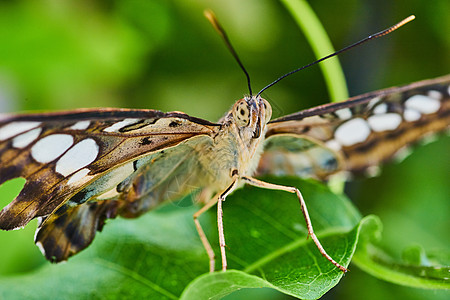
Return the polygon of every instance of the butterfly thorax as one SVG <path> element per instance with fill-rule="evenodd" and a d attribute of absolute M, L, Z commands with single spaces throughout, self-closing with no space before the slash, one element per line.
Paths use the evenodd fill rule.
<path fill-rule="evenodd" d="M 263 143 L 266 130 L 266 125 L 271 116 L 271 108 L 269 103 L 265 100 L 259 97 L 245 97 L 234 104 L 232 108 L 220 121 L 222 125 L 222 129 L 214 139 L 215 145 L 214 150 L 206 157 L 212 170 L 217 170 L 218 174 L 211 174 L 214 178 L 214 184 L 217 189 L 225 189 L 232 181 L 233 175 L 252 175 L 255 171 L 261 154 L 263 149 Z"/>

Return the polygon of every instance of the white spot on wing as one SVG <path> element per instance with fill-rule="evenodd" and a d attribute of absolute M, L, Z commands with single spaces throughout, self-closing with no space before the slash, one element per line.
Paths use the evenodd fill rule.
<path fill-rule="evenodd" d="M 37 246 L 44 257 L 46 256 L 45 250 L 41 242 L 39 240 L 37 243 L 36 241 L 36 246 Z M 36 232 L 35 236 L 36 238 L 38 231 L 39 233 L 39 227 Z"/>
<path fill-rule="evenodd" d="M 385 114 L 380 114 L 371 116 L 368 118 L 368 122 L 373 131 L 379 132 L 383 131 L 394 130 L 401 124 L 402 120 L 401 116 L 399 114 L 393 113 L 389 113 Z"/>
<path fill-rule="evenodd" d="M 42 130 L 42 128 L 36 128 L 32 130 L 15 137 L 12 141 L 12 146 L 15 148 L 19 148 L 21 149 L 26 147 L 39 137 L 40 134 Z"/>
<path fill-rule="evenodd" d="M 97 200 L 103 200 L 108 199 L 114 197 L 119 194 L 116 189 L 117 188 L 114 188 L 96 197 Z"/>
<path fill-rule="evenodd" d="M 2 141 L 17 135 L 34 128 L 40 125 L 41 123 L 42 122 L 22 121 L 16 121 L 18 122 L 14 122 L 7 124 L 0 128 L 0 141 Z"/>
<path fill-rule="evenodd" d="M 403 147 L 394 154 L 393 158 L 396 162 L 400 162 L 402 161 L 413 152 L 412 151 L 409 147 Z"/>
<path fill-rule="evenodd" d="M 337 141 L 333 139 L 334 140 L 330 140 L 325 143 L 327 147 L 335 151 L 337 151 L 341 150 L 341 145 Z"/>
<path fill-rule="evenodd" d="M 99 147 L 96 142 L 92 139 L 84 139 L 75 145 L 70 149 L 57 161 L 55 171 L 65 176 L 67 176 L 80 169 L 88 165 L 95 160 L 97 156 L 99 151 Z"/>
<path fill-rule="evenodd" d="M 31 149 L 31 154 L 34 160 L 41 163 L 46 163 L 50 162 L 54 160 L 63 154 L 73 143 L 73 136 L 66 134 L 54 134 L 45 137 L 36 142 Z"/>
<path fill-rule="evenodd" d="M 116 123 L 111 126 L 104 129 L 103 131 L 108 132 L 116 132 L 122 128 L 129 125 L 133 124 L 141 120 L 139 119 L 132 118 L 128 118 Z"/>
<path fill-rule="evenodd" d="M 439 100 L 422 95 L 415 95 L 406 100 L 405 104 L 406 108 L 414 109 L 415 110 L 421 112 L 419 113 L 428 114 L 434 113 L 439 110 L 441 104 Z"/>
<path fill-rule="evenodd" d="M 371 132 L 369 126 L 365 120 L 361 118 L 356 118 L 348 121 L 339 126 L 335 133 L 335 139 L 341 144 L 345 146 L 350 146 L 358 143 L 363 142 L 367 139 Z"/>
<path fill-rule="evenodd" d="M 374 108 L 373 113 L 376 114 L 385 114 L 387 112 L 388 108 L 387 104 L 386 103 L 382 103 L 378 105 Z"/>
<path fill-rule="evenodd" d="M 403 116 L 406 121 L 411 122 L 416 121 L 420 119 L 421 115 L 418 111 L 412 109 L 406 108 L 404 111 Z"/>
<path fill-rule="evenodd" d="M 20 230 L 24 228 L 26 226 L 20 226 L 13 228 L 12 231 Z"/>
<path fill-rule="evenodd" d="M 352 113 L 350 109 L 348 108 L 345 108 L 337 110 L 336 109 L 335 113 L 340 119 L 345 120 L 350 119 L 352 117 Z"/>
<path fill-rule="evenodd" d="M 365 171 L 365 175 L 368 177 L 374 177 L 378 176 L 381 172 L 381 170 L 379 166 L 369 166 Z"/>
<path fill-rule="evenodd" d="M 429 133 L 422 137 L 421 141 L 420 139 L 420 143 L 421 145 L 425 145 L 433 142 L 437 140 L 437 138 L 438 138 L 436 134 L 432 133 Z"/>
<path fill-rule="evenodd" d="M 71 126 L 70 129 L 77 130 L 83 130 L 88 128 L 90 124 L 90 121 L 88 120 L 84 120 L 86 121 L 79 121 Z"/>
<path fill-rule="evenodd" d="M 427 93 L 429 97 L 437 100 L 441 100 L 443 97 L 442 93 L 438 91 L 434 90 L 429 90 L 431 91 L 427 91 L 429 92 Z"/>
<path fill-rule="evenodd" d="M 376 105 L 381 99 L 381 97 L 375 97 L 369 101 L 368 105 L 368 109 L 370 109 Z"/>
<path fill-rule="evenodd" d="M 111 194 L 103 195 L 112 189 L 116 189 L 117 185 L 119 184 L 134 172 L 133 162 L 129 162 L 114 169 L 103 176 L 96 182 L 96 195 L 100 195 L 101 199 L 107 199 L 102 197 L 107 197 Z"/>
<path fill-rule="evenodd" d="M 67 183 L 69 185 L 79 185 L 84 183 L 94 176 L 86 176 L 90 171 L 89 169 L 85 168 L 83 168 L 71 176 Z"/>

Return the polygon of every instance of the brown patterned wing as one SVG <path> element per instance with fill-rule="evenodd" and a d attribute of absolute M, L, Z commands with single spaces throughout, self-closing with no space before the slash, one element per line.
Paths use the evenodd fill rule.
<path fill-rule="evenodd" d="M 157 165 L 165 151 L 173 151 L 177 149 L 179 160 L 186 156 L 192 149 L 187 143 L 200 144 L 209 142 L 218 129 L 218 125 L 177 112 L 167 113 L 151 110 L 100 109 L 58 113 L 10 116 L 0 116 L 0 184 L 16 177 L 26 178 L 26 184 L 18 196 L 0 212 L 0 229 L 9 230 L 25 226 L 32 218 L 43 217 L 44 221 L 37 235 L 37 241 L 46 242 L 43 248 L 50 249 L 55 245 L 61 245 L 61 237 L 56 231 L 65 231 L 67 240 L 66 245 L 59 247 L 55 253 L 46 256 L 57 261 L 68 258 L 70 243 L 77 239 L 84 248 L 92 239 L 96 229 L 101 229 L 104 218 L 114 217 L 118 213 L 130 216 L 137 215 L 146 209 L 144 201 L 137 201 L 149 194 L 152 186 L 165 178 L 160 175 L 139 177 L 141 173 L 159 173 L 152 170 L 143 171 L 144 163 Z M 160 191 L 158 195 L 154 194 L 152 205 L 160 203 L 165 195 Z M 183 191 L 181 187 L 169 187 L 180 195 Z M 97 204 L 95 200 L 105 200 Z"/>
<path fill-rule="evenodd" d="M 205 135 L 199 135 L 181 142 L 175 146 L 153 152 L 148 155 L 111 170 L 87 185 L 75 194 L 71 198 L 45 219 L 38 229 L 36 236 L 36 242 L 48 259 L 55 262 L 63 260 L 87 247 L 92 241 L 97 231 L 102 229 L 105 219 L 114 218 L 118 215 L 129 218 L 134 218 L 155 207 L 163 201 L 178 199 L 185 195 L 202 191 L 204 187 L 208 185 L 207 174 L 208 169 L 203 166 L 201 159 L 202 152 L 199 148 L 212 147 L 212 139 Z"/>
<path fill-rule="evenodd" d="M 450 75 L 442 77 L 378 91 L 351 98 L 344 102 L 327 104 L 295 113 L 272 121 L 268 125 L 265 148 L 258 169 L 258 174 L 283 174 L 298 175 L 323 179 L 339 171 L 362 172 L 389 159 L 410 145 L 430 135 L 448 129 L 450 122 Z"/>

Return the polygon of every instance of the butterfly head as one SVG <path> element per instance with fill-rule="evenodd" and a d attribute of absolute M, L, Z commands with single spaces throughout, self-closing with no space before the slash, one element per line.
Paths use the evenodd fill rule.
<path fill-rule="evenodd" d="M 251 134 L 251 138 L 259 138 L 264 130 L 266 125 L 269 121 L 271 117 L 272 112 L 270 104 L 264 99 L 260 97 L 250 96 L 252 97 L 246 97 L 236 102 L 233 107 L 231 111 L 231 116 L 234 124 L 238 127 L 240 131 L 245 132 L 248 134 Z"/>

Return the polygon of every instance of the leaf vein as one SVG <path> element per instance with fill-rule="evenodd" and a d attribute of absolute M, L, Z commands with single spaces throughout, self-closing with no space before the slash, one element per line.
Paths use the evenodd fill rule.
<path fill-rule="evenodd" d="M 120 273 L 144 285 L 165 296 L 171 299 L 178 299 L 178 297 L 168 291 L 160 286 L 132 270 L 125 267 L 106 260 L 104 259 L 98 258 L 94 260 L 98 263 L 98 264 Z"/>

